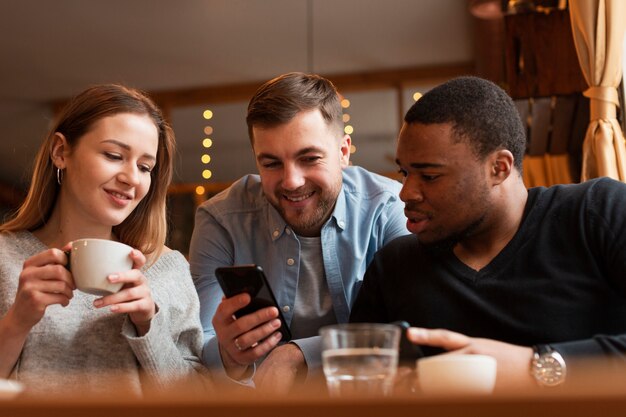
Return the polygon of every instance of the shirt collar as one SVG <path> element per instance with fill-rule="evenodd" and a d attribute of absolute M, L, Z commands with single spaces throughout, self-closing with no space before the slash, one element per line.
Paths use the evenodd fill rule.
<path fill-rule="evenodd" d="M 347 224 L 347 207 L 345 194 L 344 189 L 343 183 L 337 199 L 331 218 L 335 220 L 335 223 L 339 229 L 344 230 Z"/>

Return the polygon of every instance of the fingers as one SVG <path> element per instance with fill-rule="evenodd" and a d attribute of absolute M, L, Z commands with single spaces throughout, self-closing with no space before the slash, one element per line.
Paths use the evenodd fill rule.
<path fill-rule="evenodd" d="M 71 274 L 64 266 L 67 262 L 67 257 L 65 253 L 58 249 L 51 249 L 39 253 L 28 259 L 24 263 L 23 269 L 20 275 L 19 289 L 27 288 L 34 290 L 52 293 L 62 293 L 70 299 L 72 296 L 72 291 L 76 288 Z"/>
<path fill-rule="evenodd" d="M 271 335 L 279 329 L 281 324 L 280 319 L 274 319 L 261 325 L 235 337 L 234 342 L 235 348 L 240 351 L 256 347 L 260 341 Z"/>
<path fill-rule="evenodd" d="M 137 269 L 110 275 L 108 278 L 111 283 L 123 283 L 124 285 L 119 292 L 94 300 L 94 306 L 99 309 L 110 305 L 110 311 L 118 314 L 127 313 L 130 319 L 140 336 L 145 335 L 149 330 L 151 321 L 157 310 L 157 306 L 152 298 L 151 291 L 148 285 L 147 280 L 141 271 Z"/>
<path fill-rule="evenodd" d="M 63 266 L 67 261 L 66 255 L 60 249 L 49 249 L 33 256 L 25 261 L 19 277 L 17 293 L 12 308 L 19 325 L 25 328 L 29 328 L 36 324 L 44 316 L 46 308 L 50 305 L 55 304 L 67 306 L 72 298 L 75 287 L 73 280 L 69 271 Z"/>
<path fill-rule="evenodd" d="M 251 299 L 250 294 L 242 293 L 222 301 L 217 309 L 212 322 L 216 332 L 224 361 L 234 365 L 249 365 L 266 354 L 276 346 L 281 339 L 281 334 L 277 332 L 281 324 L 278 318 L 278 310 L 274 307 L 264 308 L 252 313 L 236 319 L 233 314 L 250 303 Z"/>
<path fill-rule="evenodd" d="M 280 326 L 280 321 L 278 318 L 278 310 L 274 307 L 267 307 L 256 311 L 253 313 L 245 315 L 234 321 L 235 326 L 231 329 L 235 332 L 233 336 L 236 336 L 246 332 L 249 332 L 253 329 L 258 329 L 263 323 L 273 322 L 274 324 L 269 327 L 264 328 L 268 331 L 262 332 L 257 332 L 258 336 L 257 340 L 267 337 L 272 331 L 277 330 Z"/>
<path fill-rule="evenodd" d="M 278 310 L 274 307 L 263 308 L 255 312 L 241 317 L 237 319 L 233 316 L 236 312 L 250 303 L 251 299 L 250 294 L 243 293 L 223 300 L 218 306 L 212 322 L 218 336 L 223 340 L 234 339 L 242 334 L 251 330 L 269 321 L 278 317 Z M 257 339 L 254 342 L 259 340 L 268 336 L 272 332 L 269 332 L 262 335 Z"/>
<path fill-rule="evenodd" d="M 463 348 L 470 344 L 471 338 L 462 334 L 443 329 L 429 329 L 412 327 L 407 330 L 407 335 L 410 341 L 416 344 L 440 347 L 447 350 L 455 350 Z"/>
<path fill-rule="evenodd" d="M 114 294 L 108 295 L 94 301 L 94 305 L 99 308 L 107 306 L 113 306 L 123 303 L 127 303 L 143 299 L 149 299 L 152 303 L 151 292 L 147 283 L 147 280 L 141 271 L 136 269 L 131 270 L 110 275 L 107 279 L 112 283 L 123 283 L 124 285 L 121 290 Z M 130 305 L 125 307 L 112 309 L 122 312 L 129 312 Z M 144 304 L 132 304 L 138 307 Z"/>
<path fill-rule="evenodd" d="M 213 319 L 213 325 L 217 328 L 221 323 L 229 324 L 233 322 L 233 318 L 234 313 L 244 307 L 250 303 L 251 299 L 250 295 L 247 293 L 242 293 L 232 297 L 223 299 L 221 303 L 219 304 Z"/>
<path fill-rule="evenodd" d="M 130 256 L 133 261 L 133 269 L 137 269 L 138 270 L 142 268 L 145 264 L 146 262 L 146 258 L 144 254 L 140 251 L 136 249 L 133 249 L 129 256 Z"/>
<path fill-rule="evenodd" d="M 23 265 L 23 271 L 31 271 L 48 266 L 63 266 L 67 265 L 69 260 L 65 252 L 59 249 L 55 248 L 43 251 L 27 259 Z M 73 280 L 67 270 L 63 271 L 59 269 L 58 273 L 54 273 L 55 269 L 53 268 L 47 270 L 47 279 L 62 279 L 73 285 Z"/>
<path fill-rule="evenodd" d="M 275 332 L 268 337 L 260 341 L 252 343 L 251 345 L 243 339 L 239 338 L 235 338 L 230 346 L 225 346 L 223 347 L 228 353 L 231 358 L 237 363 L 241 365 L 249 365 L 275 348 L 282 336 L 281 336 L 280 332 Z"/>
<path fill-rule="evenodd" d="M 24 262 L 23 269 L 30 267 L 39 267 L 51 264 L 58 264 L 65 265 L 67 262 L 67 258 L 64 252 L 59 249 L 53 248 L 38 253 L 29 258 Z"/>
<path fill-rule="evenodd" d="M 73 291 L 75 288 L 73 281 L 68 271 L 63 266 L 57 265 L 51 265 L 43 267 L 24 271 L 20 276 L 20 280 L 18 288 L 18 293 L 33 293 L 37 292 L 49 294 L 58 294 L 68 299 L 73 298 Z"/>

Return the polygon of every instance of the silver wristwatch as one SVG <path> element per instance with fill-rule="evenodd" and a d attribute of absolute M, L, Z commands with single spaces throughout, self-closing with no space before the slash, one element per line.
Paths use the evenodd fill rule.
<path fill-rule="evenodd" d="M 540 386 L 553 387 L 560 385 L 565 382 L 566 374 L 566 365 L 564 360 L 560 353 L 552 348 L 548 345 L 538 345 L 533 347 L 534 354 L 531 363 L 530 372 Z"/>

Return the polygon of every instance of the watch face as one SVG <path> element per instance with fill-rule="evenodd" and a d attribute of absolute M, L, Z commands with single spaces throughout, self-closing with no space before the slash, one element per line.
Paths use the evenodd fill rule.
<path fill-rule="evenodd" d="M 559 353 L 554 351 L 549 353 L 538 355 L 533 362 L 533 375 L 539 384 L 546 386 L 555 386 L 564 382 L 565 376 L 565 364 Z"/>

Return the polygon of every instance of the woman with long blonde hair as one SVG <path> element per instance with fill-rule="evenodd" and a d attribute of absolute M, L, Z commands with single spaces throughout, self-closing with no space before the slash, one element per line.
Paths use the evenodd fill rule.
<path fill-rule="evenodd" d="M 39 150 L 28 195 L 12 219 L 0 226 L 0 378 L 12 378 L 23 382 L 28 390 L 51 392 L 66 390 L 96 392 L 117 388 L 140 396 L 148 385 L 163 389 L 180 380 L 206 379 L 205 370 L 199 361 L 202 339 L 197 296 L 189 273 L 188 263 L 180 253 L 166 248 L 166 192 L 171 180 L 175 141 L 173 132 L 157 107 L 145 94 L 130 88 L 111 84 L 91 87 L 73 98 L 62 111 Z M 119 241 L 132 247 L 133 269 L 108 276 L 109 281 L 123 283 L 122 289 L 114 294 L 96 297 L 77 291 L 71 272 L 66 267 L 68 259 L 65 253 L 72 241 L 82 238 L 95 238 Z"/>

